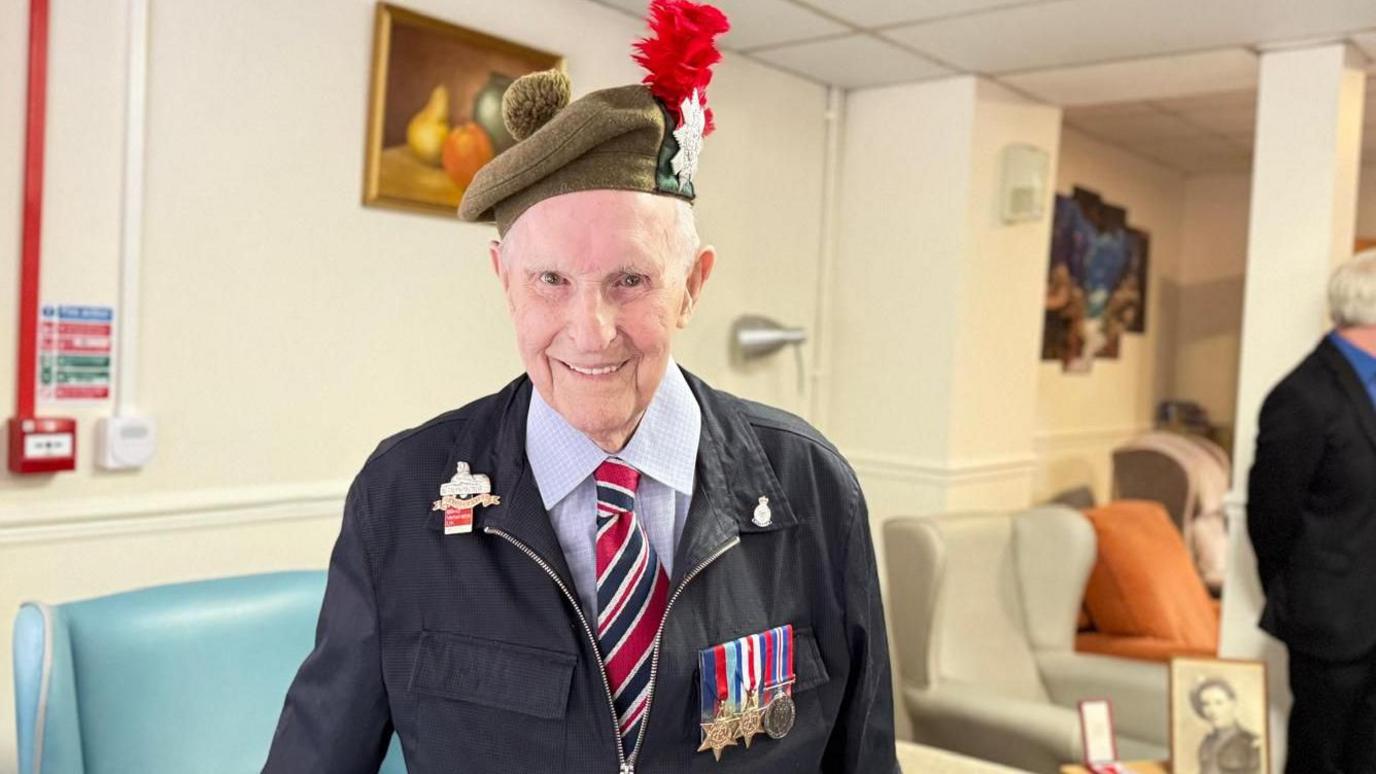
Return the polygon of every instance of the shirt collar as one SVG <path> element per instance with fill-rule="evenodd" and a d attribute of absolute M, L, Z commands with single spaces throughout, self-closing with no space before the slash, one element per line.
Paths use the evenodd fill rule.
<path fill-rule="evenodd" d="M 659 386 L 630 441 L 616 456 L 646 475 L 684 495 L 691 496 L 702 420 L 701 410 L 678 366 L 671 358 Z M 586 480 L 609 455 L 569 423 L 544 401 L 538 390 L 532 390 L 526 426 L 526 453 L 545 507 L 550 509 Z"/>
<path fill-rule="evenodd" d="M 1363 385 L 1369 387 L 1376 381 L 1376 357 L 1351 342 L 1335 330 L 1328 335 L 1330 339 L 1344 355 L 1352 365 Z"/>

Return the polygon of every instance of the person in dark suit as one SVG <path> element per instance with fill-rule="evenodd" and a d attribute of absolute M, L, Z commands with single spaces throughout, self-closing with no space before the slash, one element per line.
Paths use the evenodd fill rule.
<path fill-rule="evenodd" d="M 1310 355 L 1269 393 L 1260 412 L 1255 459 L 1248 485 L 1248 528 L 1267 601 L 1259 625 L 1288 645 L 1293 703 L 1289 721 L 1287 774 L 1376 773 L 1376 251 L 1359 254 L 1336 271 L 1329 285 L 1330 310 L 1335 326 Z"/>

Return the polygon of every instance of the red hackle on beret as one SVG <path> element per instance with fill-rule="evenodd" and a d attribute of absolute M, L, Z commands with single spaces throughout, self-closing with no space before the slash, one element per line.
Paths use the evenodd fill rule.
<path fill-rule="evenodd" d="M 712 68 L 722 57 L 714 42 L 715 37 L 729 30 L 730 26 L 726 16 L 714 6 L 682 0 L 651 0 L 648 22 L 652 35 L 636 43 L 633 59 L 649 72 L 642 81 L 665 104 L 678 123 L 683 123 L 679 105 L 697 89 L 702 105 L 707 105 L 706 89 L 712 77 Z M 711 108 L 707 108 L 704 136 L 714 130 Z"/>

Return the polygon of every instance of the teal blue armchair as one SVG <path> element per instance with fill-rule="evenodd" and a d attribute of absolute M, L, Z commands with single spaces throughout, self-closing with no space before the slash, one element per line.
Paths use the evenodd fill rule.
<path fill-rule="evenodd" d="M 262 769 L 287 688 L 314 641 L 314 629 L 324 590 L 325 572 L 285 572 L 166 585 L 61 605 L 23 604 L 16 619 L 13 645 L 19 774 L 242 774 Z M 381 772 L 395 774 L 405 771 L 396 737 Z"/>

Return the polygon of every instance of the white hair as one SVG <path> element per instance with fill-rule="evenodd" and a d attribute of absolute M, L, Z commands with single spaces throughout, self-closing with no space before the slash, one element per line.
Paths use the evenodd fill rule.
<path fill-rule="evenodd" d="M 673 227 L 663 232 L 664 246 L 668 253 L 679 258 L 681 275 L 686 277 L 701 246 L 701 242 L 697 227 L 695 212 L 692 206 L 685 200 L 674 198 L 670 200 L 674 207 L 675 217 Z M 519 243 L 519 217 L 500 241 L 498 247 L 500 256 L 504 265 L 509 264 L 509 251 L 514 251 Z M 638 235 L 649 243 L 654 235 Z"/>
<path fill-rule="evenodd" d="M 1369 249 L 1356 254 L 1352 259 L 1342 264 L 1332 275 L 1328 288 L 1330 313 L 1336 328 L 1376 326 L 1376 249 Z"/>

